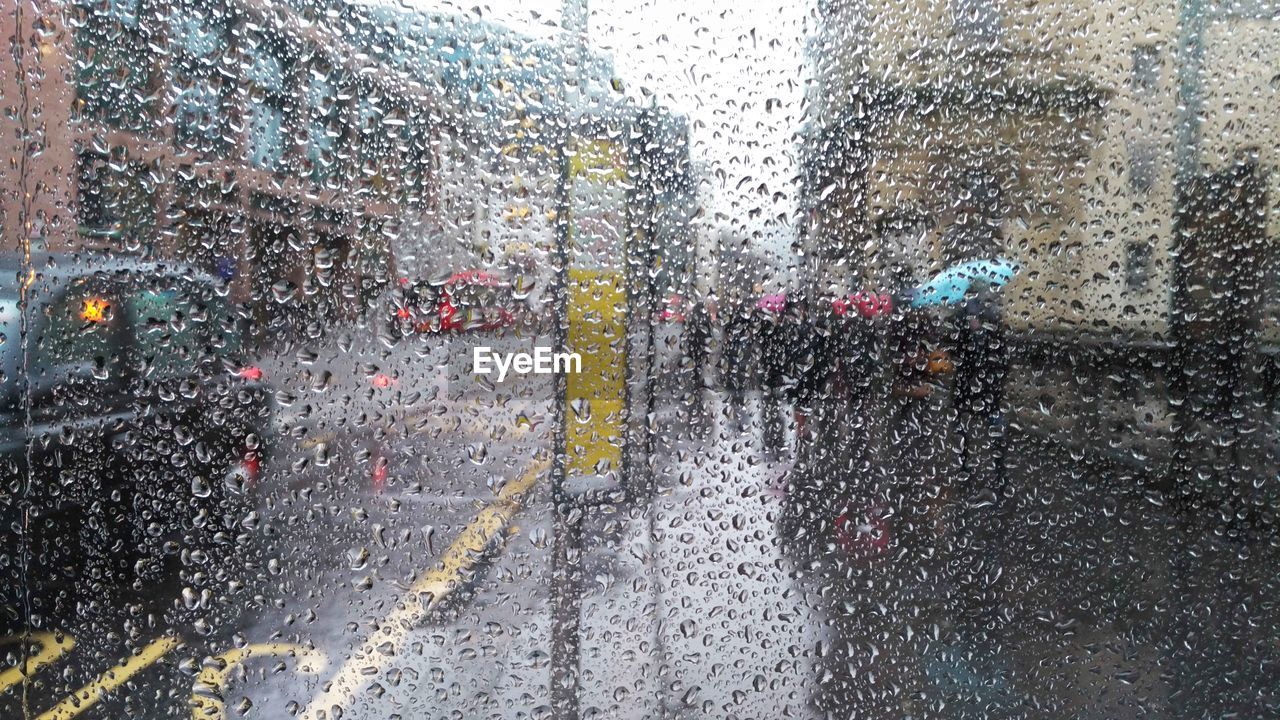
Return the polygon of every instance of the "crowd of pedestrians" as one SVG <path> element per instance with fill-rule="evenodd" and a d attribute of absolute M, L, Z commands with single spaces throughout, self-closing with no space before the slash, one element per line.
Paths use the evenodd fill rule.
<path fill-rule="evenodd" d="M 1007 367 L 999 295 L 978 282 L 965 302 L 950 308 L 896 308 L 887 296 L 873 296 L 866 302 L 844 298 L 814 304 L 801 295 L 772 306 L 732 297 L 716 314 L 695 303 L 686 317 L 685 347 L 699 389 L 708 387 L 710 347 L 718 339 L 720 373 L 734 420 L 744 429 L 748 394 L 756 391 L 763 396 L 765 409 L 762 420 L 765 450 L 774 454 L 784 451 L 785 423 L 795 424 L 793 453 L 811 468 L 824 457 L 844 461 L 858 438 L 867 446 L 887 432 L 913 427 L 922 435 L 938 420 L 924 417 L 921 409 L 949 391 L 950 425 L 959 431 L 955 448 L 961 468 L 989 477 L 1002 474 L 1003 451 L 998 439 L 1002 425 L 1001 400 Z M 836 441 L 836 449 L 824 440 Z"/>

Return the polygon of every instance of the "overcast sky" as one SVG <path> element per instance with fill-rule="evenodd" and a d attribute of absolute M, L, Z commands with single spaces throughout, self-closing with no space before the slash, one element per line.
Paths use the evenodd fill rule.
<path fill-rule="evenodd" d="M 703 165 L 706 181 L 702 195 L 708 221 L 714 231 L 727 229 L 740 236 L 761 230 L 766 236 L 764 251 L 785 252 L 792 238 L 788 223 L 780 227 L 775 218 L 792 216 L 795 206 L 796 150 L 793 137 L 800 121 L 805 78 L 803 51 L 804 19 L 812 4 L 803 0 L 654 0 L 588 2 L 591 47 L 612 56 L 620 76 L 635 90 L 643 85 L 657 94 L 660 103 L 691 118 L 694 161 Z M 516 0 L 488 2 L 437 0 L 399 0 L 402 5 L 452 13 L 478 15 L 535 37 L 552 38 L 560 36 L 561 1 L 557 0 Z"/>

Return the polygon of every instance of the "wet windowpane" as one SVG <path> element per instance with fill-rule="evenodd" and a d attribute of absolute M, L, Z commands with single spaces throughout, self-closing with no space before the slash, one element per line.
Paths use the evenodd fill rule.
<path fill-rule="evenodd" d="M 1277 513 L 1280 464 L 1279 15 L 1272 1 L 1093 4 L 1077 0 L 820 0 L 804 3 L 383 0 L 68 0 L 0 9 L 0 385 L 0 717 L 28 720 L 338 718 L 868 718 L 878 720 L 1216 719 L 1280 717 Z"/>

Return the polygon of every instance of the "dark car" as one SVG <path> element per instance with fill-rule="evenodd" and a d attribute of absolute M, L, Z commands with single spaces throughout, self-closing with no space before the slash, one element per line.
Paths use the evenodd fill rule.
<path fill-rule="evenodd" d="M 118 570 L 123 561 L 139 570 L 156 566 L 164 550 L 198 564 L 217 555 L 217 548 L 233 546 L 256 476 L 265 449 L 260 438 L 269 421 L 268 399 L 260 371 L 244 362 L 241 319 L 222 282 L 183 266 L 90 256 L 41 255 L 24 262 L 19 256 L 0 254 L 0 360 L 3 378 L 0 418 L 0 510 L 8 527 L 6 555 L 28 564 L 32 578 L 76 577 L 86 563 Z"/>

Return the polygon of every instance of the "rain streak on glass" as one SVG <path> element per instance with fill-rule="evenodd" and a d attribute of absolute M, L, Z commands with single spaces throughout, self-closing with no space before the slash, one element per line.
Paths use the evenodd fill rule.
<path fill-rule="evenodd" d="M 878 720 L 1214 719 L 1280 717 L 1280 185 L 1280 6 L 1266 0 L 1195 2 L 776 0 L 534 0 L 28 0 L 0 9 L 0 484 L 0 717 L 33 720 L 585 718 L 868 718 Z"/>

